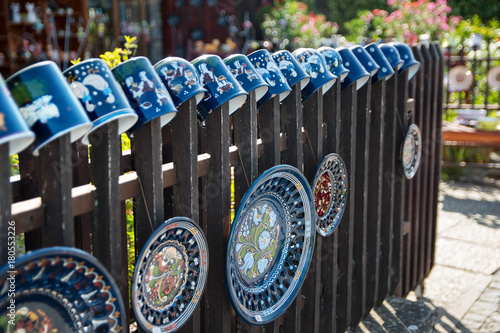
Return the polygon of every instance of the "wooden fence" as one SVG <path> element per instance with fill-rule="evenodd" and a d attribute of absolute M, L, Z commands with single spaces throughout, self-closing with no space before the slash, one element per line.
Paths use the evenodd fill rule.
<path fill-rule="evenodd" d="M 257 108 L 253 92 L 241 109 L 229 118 L 227 105 L 210 115 L 204 128 L 198 125 L 195 102 L 191 100 L 180 107 L 178 116 L 162 130 L 158 119 L 135 131 L 131 152 L 122 152 L 116 124 L 111 123 L 91 137 L 91 149 L 79 142 L 71 145 L 67 135 L 43 148 L 38 159 L 25 152 L 20 155 L 20 179 L 9 183 L 8 149 L 0 146 L 0 226 L 2 231 L 0 262 L 6 262 L 6 221 L 15 220 L 17 233 L 24 233 L 27 250 L 58 245 L 82 248 L 97 257 L 109 270 L 122 290 L 124 301 L 128 305 L 129 275 L 127 261 L 127 241 L 124 200 L 134 198 L 136 252 L 139 253 L 151 232 L 167 218 L 178 216 L 191 217 L 200 224 L 207 237 L 210 260 L 208 280 L 201 303 L 181 332 L 340 332 L 354 326 L 389 294 L 405 295 L 421 283 L 433 265 L 437 199 L 440 172 L 442 93 L 444 56 L 438 43 L 413 47 L 416 58 L 423 64 L 422 70 L 408 83 L 407 72 L 374 84 L 368 83 L 357 92 L 353 86 L 341 91 L 339 82 L 324 95 L 316 93 L 302 105 L 298 86 L 280 105 L 277 97 Z M 274 322 L 261 327 L 247 325 L 232 310 L 225 282 L 226 249 L 231 223 L 231 184 L 234 178 L 234 204 L 237 209 L 243 195 L 258 175 L 274 165 L 284 163 L 299 167 L 311 182 L 319 163 L 331 151 L 341 154 L 348 171 L 348 201 L 339 229 L 327 238 L 317 237 L 311 265 L 301 291 L 287 311 Z M 420 170 L 411 182 L 404 178 L 400 158 L 401 147 L 408 125 L 414 122 L 418 124 L 423 136 L 423 152 Z"/>

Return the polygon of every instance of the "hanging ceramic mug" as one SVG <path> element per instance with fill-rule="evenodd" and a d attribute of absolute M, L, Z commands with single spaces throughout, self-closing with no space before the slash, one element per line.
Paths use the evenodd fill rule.
<path fill-rule="evenodd" d="M 262 49 L 253 52 L 247 56 L 250 61 L 254 66 L 263 79 L 269 84 L 269 90 L 259 102 L 258 107 L 262 106 L 266 102 L 279 95 L 279 102 L 283 101 L 288 96 L 291 91 L 291 89 L 286 79 L 281 72 L 278 66 L 270 54 L 267 50 Z"/>
<path fill-rule="evenodd" d="M 356 90 L 358 90 L 367 82 L 370 77 L 370 72 L 369 74 L 349 48 L 341 47 L 337 49 L 337 50 L 341 56 L 345 67 L 349 70 L 349 74 L 345 78 L 341 86 L 342 90 L 346 89 L 346 88 L 355 83 L 356 85 Z"/>
<path fill-rule="evenodd" d="M 373 78 L 380 68 L 380 67 L 376 62 L 370 55 L 362 46 L 358 45 L 355 45 L 350 48 L 354 55 L 355 55 L 362 65 L 370 75 Z"/>
<path fill-rule="evenodd" d="M 108 65 L 102 59 L 92 58 L 74 65 L 64 71 L 63 74 L 66 78 L 73 92 L 79 100 L 93 123 L 92 129 L 83 137 L 82 142 L 86 144 L 90 144 L 88 138 L 91 133 L 98 128 L 114 120 L 118 120 L 118 134 L 125 132 L 131 128 L 136 123 L 138 116 L 131 107 L 123 91 L 115 79 Z"/>
<path fill-rule="evenodd" d="M 405 62 L 404 63 L 398 72 L 400 74 L 407 70 L 408 70 L 408 80 L 412 79 L 416 75 L 419 70 L 421 65 L 420 62 L 416 61 L 414 57 L 413 53 L 410 47 L 406 44 L 400 42 L 388 43 L 393 46 L 397 49 L 397 50 L 401 59 Z"/>
<path fill-rule="evenodd" d="M 197 70 L 201 84 L 207 91 L 206 98 L 198 104 L 198 118 L 203 124 L 207 117 L 215 110 L 227 102 L 229 107 L 229 115 L 238 110 L 245 102 L 248 95 L 231 73 L 220 57 L 216 55 L 202 55 L 191 62 Z"/>
<path fill-rule="evenodd" d="M 9 155 L 12 156 L 25 149 L 34 141 L 35 137 L 34 133 L 29 129 L 9 91 L 6 86 L 3 78 L 0 74 L 0 145 L 7 144 L 9 145 Z"/>
<path fill-rule="evenodd" d="M 272 54 L 273 59 L 278 65 L 278 67 L 287 80 L 290 88 L 299 82 L 301 83 L 301 91 L 305 88 L 311 79 L 309 75 L 300 65 L 290 52 L 286 50 L 282 50 L 276 52 Z"/>
<path fill-rule="evenodd" d="M 90 130 L 92 124 L 81 104 L 72 91 L 61 72 L 53 61 L 43 61 L 27 67 L 15 73 L 6 80 L 7 86 L 20 109 L 22 115 L 30 128 L 36 135 L 35 145 L 33 154 L 38 155 L 41 148 L 56 139 L 66 134 L 70 134 L 70 141 L 73 142 L 80 138 Z"/>
<path fill-rule="evenodd" d="M 299 48 L 292 53 L 303 69 L 310 75 L 311 79 L 307 86 L 302 91 L 302 100 L 303 102 L 313 95 L 318 89 L 322 88 L 322 94 L 325 94 L 333 85 L 336 81 L 337 77 L 331 73 L 328 69 L 324 58 L 320 52 L 311 48 Z"/>
<path fill-rule="evenodd" d="M 150 61 L 145 57 L 134 57 L 118 65 L 112 69 L 113 74 L 125 93 L 130 104 L 138 116 L 138 120 L 135 124 L 129 131 L 130 136 L 137 129 L 154 119 L 160 117 L 161 127 L 169 123 L 177 114 L 177 110 L 169 94 L 154 69 Z"/>
<path fill-rule="evenodd" d="M 196 70 L 192 64 L 186 60 L 178 57 L 167 57 L 154 65 L 155 70 L 158 75 L 167 89 L 176 107 L 178 107 L 183 103 L 193 97 L 196 99 L 196 104 L 200 103 L 207 91 L 200 85 L 198 76 Z"/>
<path fill-rule="evenodd" d="M 345 78 L 349 73 L 348 69 L 344 67 L 342 58 L 337 50 L 331 47 L 324 46 L 317 49 L 323 56 L 325 60 L 328 70 L 333 74 L 339 78 L 342 83 Z"/>
<path fill-rule="evenodd" d="M 398 71 L 404 63 L 404 62 L 400 57 L 399 53 L 395 47 L 389 44 L 385 43 L 379 45 L 380 50 L 382 51 L 384 55 L 391 65 L 394 70 Z"/>
<path fill-rule="evenodd" d="M 365 49 L 380 67 L 380 68 L 372 77 L 372 82 L 377 82 L 383 79 L 387 80 L 394 75 L 394 71 L 391 65 L 380 49 L 377 43 L 370 43 L 364 47 Z"/>
<path fill-rule="evenodd" d="M 256 98 L 257 102 L 266 94 L 269 89 L 269 86 L 258 73 L 252 64 L 245 55 L 241 54 L 235 54 L 225 58 L 224 62 L 235 78 L 245 91 L 248 93 L 255 91 Z"/>

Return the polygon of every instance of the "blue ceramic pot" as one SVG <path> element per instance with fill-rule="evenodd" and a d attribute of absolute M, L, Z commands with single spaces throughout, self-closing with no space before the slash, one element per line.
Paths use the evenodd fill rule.
<path fill-rule="evenodd" d="M 269 89 L 269 86 L 257 72 L 252 64 L 245 55 L 241 54 L 234 54 L 224 59 L 224 62 L 238 82 L 247 93 L 250 93 L 251 91 L 255 91 L 256 98 L 257 102 L 266 94 Z"/>
<path fill-rule="evenodd" d="M 283 101 L 288 96 L 291 91 L 291 89 L 287 81 L 270 54 L 267 50 L 262 49 L 253 52 L 247 56 L 250 61 L 261 76 L 269 85 L 269 90 L 259 102 L 258 107 L 276 96 L 279 96 L 279 102 Z"/>
<path fill-rule="evenodd" d="M 276 52 L 272 54 L 273 60 L 277 63 L 280 70 L 287 80 L 290 87 L 294 86 L 296 83 L 301 82 L 301 90 L 305 88 L 310 81 L 310 76 L 304 70 L 290 52 L 286 50 L 282 50 Z"/>
<path fill-rule="evenodd" d="M 370 75 L 363 66 L 351 50 L 344 47 L 337 48 L 337 50 L 341 56 L 343 61 L 344 66 L 349 70 L 349 74 L 347 75 L 342 83 L 341 89 L 344 89 L 355 83 L 356 85 L 356 90 L 358 90 L 367 82 L 370 77 Z"/>
<path fill-rule="evenodd" d="M 134 57 L 116 66 L 112 70 L 113 74 L 125 93 L 130 104 L 138 116 L 138 120 L 128 132 L 130 136 L 137 129 L 154 119 L 160 117 L 161 126 L 164 126 L 174 119 L 178 112 L 171 98 L 149 60 L 145 57 Z"/>
<path fill-rule="evenodd" d="M 102 59 L 93 58 L 84 61 L 72 66 L 63 72 L 73 92 L 77 97 L 86 111 L 88 116 L 93 123 L 92 129 L 83 137 L 82 142 L 89 145 L 88 138 L 89 134 L 101 126 L 115 120 L 118 120 L 118 134 L 125 132 L 129 129 L 136 123 L 138 116 L 131 107 L 123 91 L 115 79 L 108 65 Z"/>
<path fill-rule="evenodd" d="M 0 145 L 7 144 L 9 145 L 9 155 L 14 155 L 28 147 L 35 139 L 34 133 L 29 129 L 9 91 L 6 86 L 3 78 L 0 74 Z"/>
<path fill-rule="evenodd" d="M 376 74 L 380 67 L 372 57 L 368 53 L 362 46 L 358 45 L 355 45 L 350 48 L 354 55 L 355 55 L 362 65 L 370 75 L 372 77 Z"/>
<path fill-rule="evenodd" d="M 345 78 L 349 73 L 348 69 L 344 67 L 342 58 L 338 52 L 338 51 L 332 48 L 333 47 L 324 46 L 317 49 L 322 54 L 325 59 L 326 64 L 329 71 L 340 79 L 341 82 L 343 82 Z"/>
<path fill-rule="evenodd" d="M 391 65 L 387 59 L 379 48 L 377 43 L 370 43 L 364 47 L 365 49 L 380 67 L 380 68 L 372 77 L 372 82 L 376 82 L 382 80 L 382 79 L 387 80 L 395 73 Z"/>
<path fill-rule="evenodd" d="M 313 95 L 318 89 L 322 88 L 322 94 L 326 93 L 333 85 L 336 81 L 337 77 L 331 73 L 328 69 L 324 58 L 320 52 L 311 48 L 299 48 L 292 53 L 303 69 L 310 75 L 311 79 L 307 86 L 302 91 L 302 100 L 303 102 Z"/>
<path fill-rule="evenodd" d="M 198 117 L 203 124 L 210 114 L 225 103 L 229 103 L 229 113 L 230 115 L 239 109 L 245 102 L 248 95 L 231 73 L 220 57 L 216 55 L 202 55 L 191 62 L 196 69 L 200 79 L 201 84 L 207 91 L 207 96 L 198 106 Z"/>
<path fill-rule="evenodd" d="M 379 45 L 380 50 L 382 51 L 384 55 L 391 65 L 394 70 L 398 71 L 404 63 L 404 62 L 400 57 L 399 53 L 395 47 L 391 45 L 387 44 L 384 43 Z"/>
<path fill-rule="evenodd" d="M 167 57 L 153 66 L 169 93 L 176 107 L 178 107 L 183 103 L 193 97 L 196 97 L 196 104 L 200 103 L 207 91 L 200 85 L 198 76 L 196 70 L 192 64 L 186 60 L 178 57 Z"/>
<path fill-rule="evenodd" d="M 35 146 L 33 154 L 38 155 L 41 148 L 56 139 L 66 134 L 70 133 L 70 141 L 73 142 L 80 138 L 90 130 L 92 124 L 81 104 L 72 91 L 61 72 L 53 61 L 43 61 L 22 69 L 8 78 L 6 83 L 23 116 L 31 130 L 36 134 Z"/>
<path fill-rule="evenodd" d="M 398 73 L 400 74 L 407 70 L 408 70 L 408 80 L 412 79 L 419 70 L 421 66 L 420 62 L 416 61 L 414 57 L 413 53 L 410 47 L 406 44 L 400 42 L 388 43 L 395 47 L 398 52 L 400 57 L 404 62 L 403 66 L 399 69 Z"/>

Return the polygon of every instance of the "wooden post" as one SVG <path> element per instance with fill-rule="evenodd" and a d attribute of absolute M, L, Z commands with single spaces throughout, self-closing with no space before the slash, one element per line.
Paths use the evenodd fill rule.
<path fill-rule="evenodd" d="M 72 157 L 73 179 L 73 187 L 89 184 L 90 180 L 89 153 L 88 145 L 82 143 L 81 140 L 78 140 L 72 144 Z M 74 217 L 75 229 L 75 246 L 90 253 L 92 252 L 92 214 L 88 213 Z M 126 289 L 128 289 L 128 282 Z"/>
<path fill-rule="evenodd" d="M 368 185 L 367 192 L 369 197 L 367 201 L 366 253 L 367 257 L 366 264 L 366 299 L 363 313 L 366 314 L 374 307 L 378 289 L 379 279 L 379 274 L 380 232 L 382 213 L 382 194 L 383 172 L 382 166 L 384 139 L 384 121 L 386 110 L 385 100 L 386 96 L 386 80 L 380 80 L 372 85 L 369 142 L 368 178 L 367 181 Z"/>
<path fill-rule="evenodd" d="M 304 144 L 304 174 L 310 185 L 314 179 L 314 177 L 317 169 L 323 158 L 323 138 L 322 134 L 323 116 L 323 97 L 322 88 L 316 91 L 304 104 L 304 126 L 306 141 Z M 309 268 L 304 283 L 298 296 L 301 302 L 301 322 L 300 331 L 304 332 L 311 330 L 315 332 L 319 331 L 320 296 L 322 237 L 317 236 L 314 251 Z"/>
<path fill-rule="evenodd" d="M 356 119 L 356 146 L 354 163 L 356 166 L 353 185 L 356 189 L 354 196 L 354 203 L 353 248 L 352 305 L 350 327 L 356 327 L 363 315 L 363 310 L 365 306 L 366 282 L 366 241 L 367 237 L 366 232 L 368 188 L 368 162 L 370 131 L 370 119 L 371 79 L 358 91 L 357 98 Z"/>
<path fill-rule="evenodd" d="M 279 96 L 276 96 L 262 105 L 259 109 L 258 126 L 259 135 L 263 145 L 263 153 L 259 161 L 259 174 L 261 174 L 270 168 L 280 163 L 280 113 Z"/>
<path fill-rule="evenodd" d="M 9 144 L 0 144 L 0 188 L 2 189 L 0 192 L 0 266 L 3 266 L 8 260 L 8 237 L 13 235 L 12 234 L 13 229 L 9 222 L 11 221 L 11 206 L 12 200 L 10 180 L 10 167 Z"/>
<path fill-rule="evenodd" d="M 218 332 L 232 332 L 231 318 L 234 317 L 226 286 L 225 275 L 226 249 L 230 231 L 230 210 L 231 192 L 230 185 L 231 181 L 230 174 L 229 151 L 229 106 L 226 102 L 221 108 L 214 111 L 206 120 L 207 153 L 210 154 L 210 168 L 205 187 L 205 204 L 207 224 L 205 231 L 210 252 L 210 259 L 211 265 L 205 292 L 205 327 L 207 331 Z"/>
<path fill-rule="evenodd" d="M 322 240 L 321 255 L 321 298 L 319 312 L 320 332 L 336 332 L 336 309 L 338 269 L 338 230 L 331 235 Z M 334 152 L 339 153 L 339 148 L 340 134 L 339 125 L 341 85 L 338 79 L 336 83 L 323 97 L 323 117 L 326 134 L 323 143 L 324 154 L 326 155 Z M 345 223 L 343 217 L 340 223 Z"/>
<path fill-rule="evenodd" d="M 74 247 L 75 243 L 74 232 L 72 195 L 71 197 L 72 184 L 71 149 L 70 138 L 69 132 L 40 149 L 40 177 L 39 181 L 40 195 L 42 202 L 46 205 L 45 210 L 45 226 L 41 229 L 42 247 L 57 246 L 63 246 Z"/>
<path fill-rule="evenodd" d="M 351 322 L 352 283 L 353 238 L 355 202 L 355 194 L 356 150 L 356 137 L 357 119 L 356 115 L 357 107 L 357 94 L 356 85 L 352 84 L 341 92 L 340 125 L 339 153 L 343 158 L 348 175 L 348 196 L 343 218 L 338 228 L 338 238 L 339 242 L 338 261 L 337 306 L 337 321 L 336 325 L 337 331 L 344 331 Z"/>

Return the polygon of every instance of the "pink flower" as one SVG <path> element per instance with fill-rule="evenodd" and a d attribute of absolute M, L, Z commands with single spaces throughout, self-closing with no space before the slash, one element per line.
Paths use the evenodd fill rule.
<path fill-rule="evenodd" d="M 449 31 L 450 29 L 449 25 L 445 22 L 441 22 L 443 23 L 440 23 L 439 27 L 440 29 L 445 31 Z"/>
<path fill-rule="evenodd" d="M 429 11 L 433 11 L 435 9 L 436 5 L 434 2 L 431 2 L 427 3 L 427 8 Z"/>
<path fill-rule="evenodd" d="M 388 0 L 387 3 L 388 6 L 392 6 L 395 2 L 395 0 Z"/>

